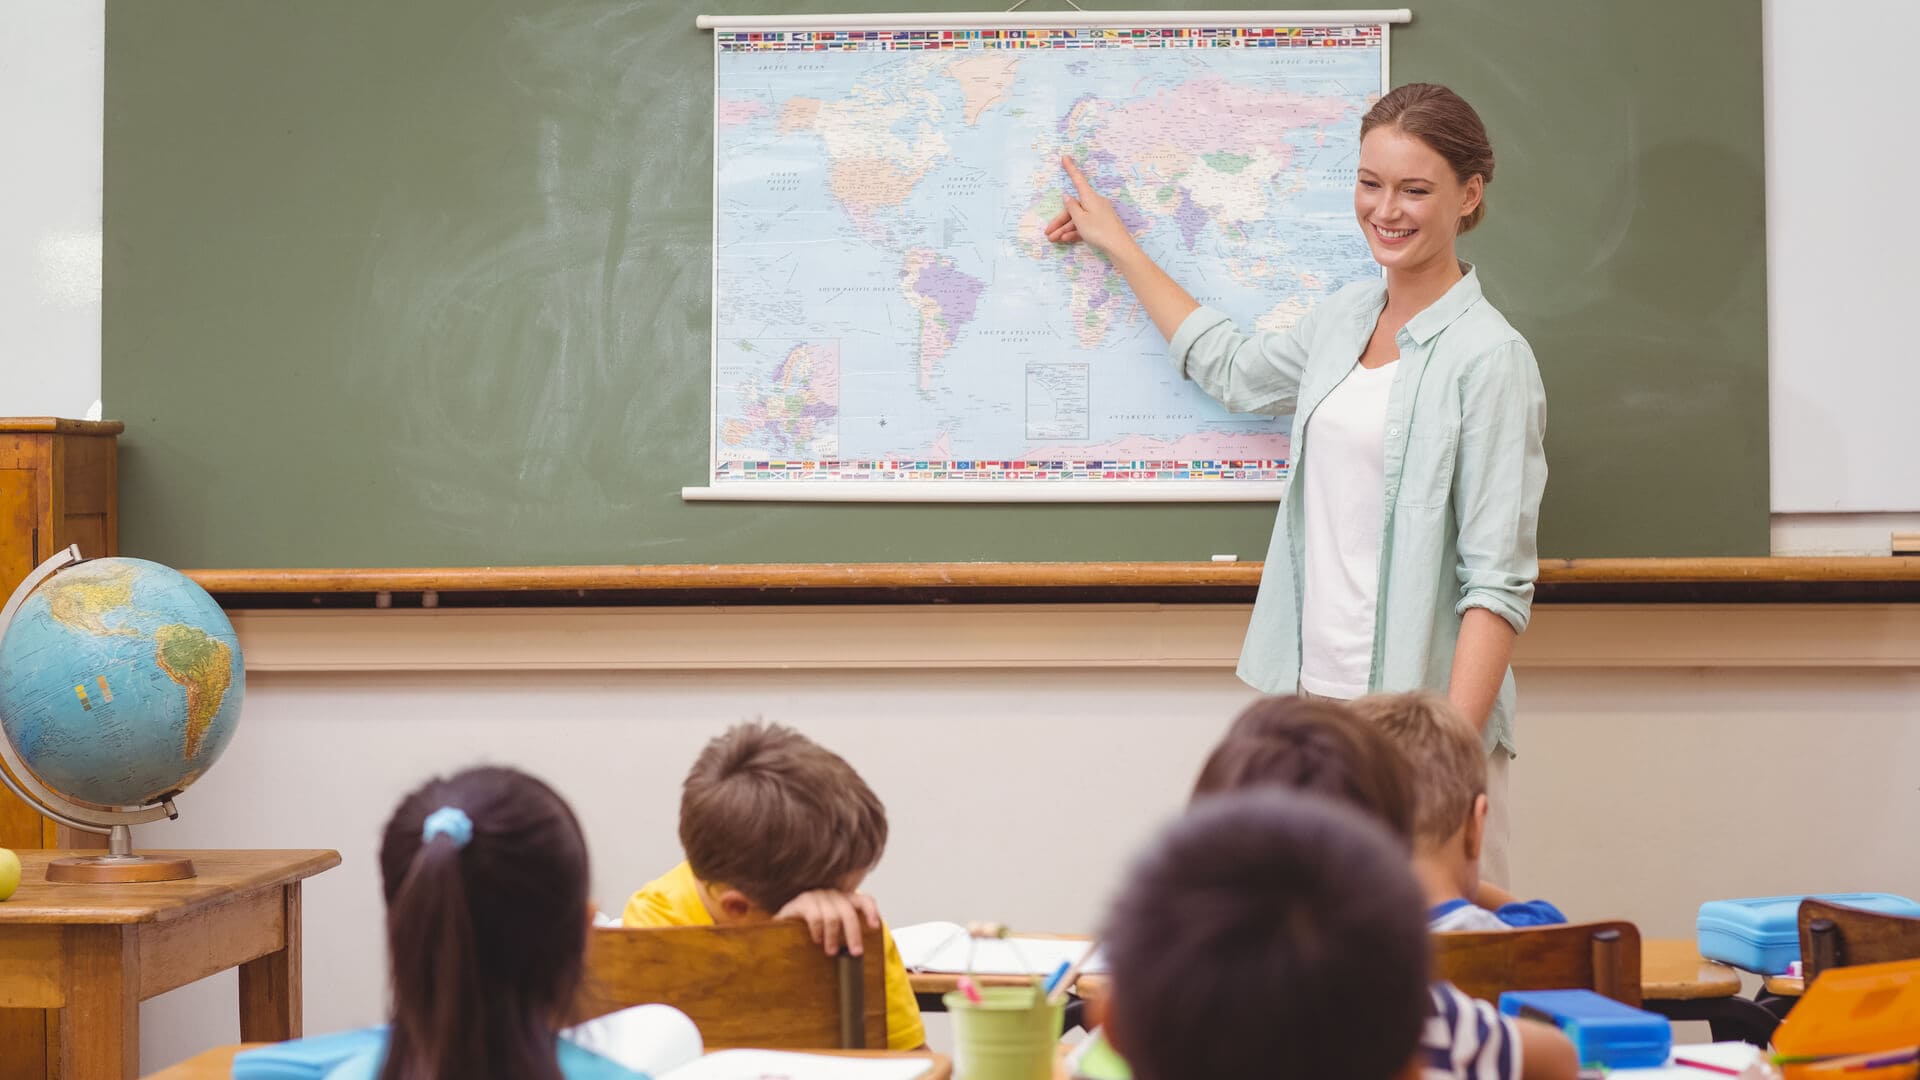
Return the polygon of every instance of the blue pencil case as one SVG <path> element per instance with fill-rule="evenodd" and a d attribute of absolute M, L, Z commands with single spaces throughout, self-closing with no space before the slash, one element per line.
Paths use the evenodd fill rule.
<path fill-rule="evenodd" d="M 1665 1066 L 1672 1049 L 1671 1023 L 1663 1016 L 1628 1006 L 1587 989 L 1506 992 L 1499 997 L 1499 1010 L 1504 1015 L 1539 1020 L 1559 1028 L 1574 1045 L 1581 1068 L 1600 1066 L 1613 1069 Z"/>
<path fill-rule="evenodd" d="M 1771 975 L 1784 973 L 1800 956 L 1798 933 L 1798 908 L 1805 895 L 1711 901 L 1701 905 L 1697 920 L 1698 949 L 1703 957 L 1757 973 Z M 1849 894 L 1812 894 L 1816 899 L 1877 912 L 1920 917 L 1920 904 L 1907 898 L 1883 893 L 1857 893 Z"/>

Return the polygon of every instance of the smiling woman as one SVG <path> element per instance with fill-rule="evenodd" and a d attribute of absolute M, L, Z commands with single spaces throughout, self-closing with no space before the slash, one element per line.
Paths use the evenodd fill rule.
<path fill-rule="evenodd" d="M 1480 728 L 1490 758 L 1488 824 L 1482 874 L 1491 882 L 1506 883 L 1506 766 L 1514 750 L 1512 649 L 1529 620 L 1537 567 L 1536 525 L 1546 474 L 1544 393 L 1532 350 L 1482 294 L 1476 270 L 1456 258 L 1456 238 L 1482 220 L 1495 158 L 1482 122 L 1470 105 L 1444 86 L 1411 83 L 1386 94 L 1364 115 L 1354 198 L 1356 219 L 1386 276 L 1347 284 L 1280 332 L 1242 332 L 1226 315 L 1202 306 L 1142 251 L 1108 199 L 1095 192 L 1072 160 L 1062 161 L 1079 194 L 1046 228 L 1052 241 L 1088 243 L 1110 258 L 1168 340 L 1175 367 L 1232 410 L 1294 415 L 1293 462 L 1239 668 L 1240 677 L 1261 691 L 1347 699 L 1374 691 L 1441 690 Z"/>

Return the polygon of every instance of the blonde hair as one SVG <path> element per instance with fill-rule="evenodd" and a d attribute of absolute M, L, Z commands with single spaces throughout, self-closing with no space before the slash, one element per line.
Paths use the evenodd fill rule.
<path fill-rule="evenodd" d="M 1471 816 L 1476 799 L 1487 791 L 1486 753 L 1471 724 L 1444 697 L 1430 692 L 1367 695 L 1350 703 L 1356 714 L 1383 732 L 1403 753 L 1411 765 L 1414 794 L 1414 836 L 1416 849 L 1443 845 Z"/>

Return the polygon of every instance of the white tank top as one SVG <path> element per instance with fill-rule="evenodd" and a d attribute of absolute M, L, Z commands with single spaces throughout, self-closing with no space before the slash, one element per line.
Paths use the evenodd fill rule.
<path fill-rule="evenodd" d="M 1398 363 L 1397 359 L 1373 370 L 1356 364 L 1310 415 L 1312 462 L 1297 486 L 1304 518 L 1304 571 L 1301 688 L 1318 695 L 1346 699 L 1367 694 L 1371 671 L 1384 519 L 1384 433 L 1388 400 Z"/>

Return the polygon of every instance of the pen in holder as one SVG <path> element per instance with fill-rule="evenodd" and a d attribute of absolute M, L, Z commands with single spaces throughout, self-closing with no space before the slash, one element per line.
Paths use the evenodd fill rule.
<path fill-rule="evenodd" d="M 1033 975 L 1031 985 L 976 987 L 973 978 L 973 943 L 985 937 L 1006 940 L 1024 966 L 1025 960 L 1003 926 L 996 924 L 970 924 L 967 974 L 961 977 L 960 988 L 942 996 L 954 1024 L 955 1068 L 957 1080 L 1051 1080 L 1064 1009 L 1062 1003 L 1048 997 L 1039 975 Z"/>

